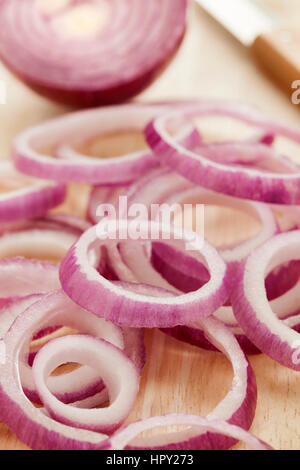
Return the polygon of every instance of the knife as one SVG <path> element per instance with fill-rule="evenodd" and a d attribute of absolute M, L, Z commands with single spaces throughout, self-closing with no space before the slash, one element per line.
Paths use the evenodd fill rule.
<path fill-rule="evenodd" d="M 246 47 L 250 48 L 256 58 L 268 73 L 282 85 L 290 91 L 300 85 L 300 27 L 298 31 L 286 28 L 280 28 L 280 23 L 268 10 L 253 0 L 195 0 L 204 10 L 224 27 L 237 39 Z"/>

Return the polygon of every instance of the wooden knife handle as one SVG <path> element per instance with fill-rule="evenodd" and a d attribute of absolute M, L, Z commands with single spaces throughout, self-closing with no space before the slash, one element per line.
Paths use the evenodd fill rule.
<path fill-rule="evenodd" d="M 293 89 L 292 86 L 295 81 L 300 79 L 300 31 L 282 29 L 258 36 L 252 46 L 252 51 L 255 57 L 260 63 L 278 82 L 292 93 Z"/>

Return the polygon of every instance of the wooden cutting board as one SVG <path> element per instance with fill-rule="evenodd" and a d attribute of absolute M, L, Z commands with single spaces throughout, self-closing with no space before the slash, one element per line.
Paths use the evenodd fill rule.
<path fill-rule="evenodd" d="M 290 99 L 279 90 L 256 66 L 250 59 L 247 52 L 241 47 L 225 32 L 197 8 L 192 8 L 187 36 L 182 47 L 173 63 L 160 79 L 140 97 L 142 101 L 186 97 L 231 99 L 235 101 L 242 101 L 259 107 L 280 120 L 300 125 L 300 108 L 291 104 Z M 153 415 L 179 412 L 205 415 L 216 406 L 229 389 L 232 381 L 232 371 L 229 363 L 221 354 L 207 352 L 183 344 L 169 338 L 157 330 L 147 331 L 146 338 L 148 360 L 142 376 L 140 395 L 129 421 Z M 256 415 L 251 431 L 277 449 L 300 449 L 300 418 L 299 405 L 300 375 L 281 366 L 265 356 L 261 355 L 250 359 L 256 375 L 258 387 L 258 403 Z M 7 105 L 0 105 L 0 153 L 3 158 L 9 157 L 12 138 L 17 132 L 28 126 L 71 110 L 54 104 L 35 95 L 11 76 L 4 68 L 0 66 L 0 79 L 5 80 L 7 91 Z M 225 242 L 231 239 L 233 230 L 245 234 L 252 229 L 251 222 L 234 215 L 229 224 L 217 216 L 215 222 L 218 228 L 213 241 Z M 300 6 L 298 1 L 264 0 L 268 4 L 277 9 L 283 19 L 289 15 L 300 18 Z M 79 215 L 83 213 L 88 194 L 88 188 L 82 186 L 79 198 L 77 186 L 64 207 Z M 15 438 L 5 425 L 0 425 L 0 449 L 26 449 L 24 445 Z M 287 2 L 294 10 L 288 11 Z"/>

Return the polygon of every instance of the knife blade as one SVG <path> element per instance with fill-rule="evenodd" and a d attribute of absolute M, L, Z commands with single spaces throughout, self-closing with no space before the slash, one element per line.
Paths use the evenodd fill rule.
<path fill-rule="evenodd" d="M 275 29 L 277 25 L 276 19 L 271 15 L 269 11 L 263 8 L 252 0 L 196 0 L 197 3 L 208 13 L 224 27 L 245 46 L 250 46 L 259 35 L 263 33 L 267 33 Z"/>
<path fill-rule="evenodd" d="M 250 48 L 256 58 L 267 72 L 282 85 L 290 92 L 294 88 L 295 82 L 300 80 L 300 31 L 280 27 L 280 21 L 268 10 L 254 0 L 196 0 L 197 3 L 212 17 L 226 29 L 245 46 Z"/>

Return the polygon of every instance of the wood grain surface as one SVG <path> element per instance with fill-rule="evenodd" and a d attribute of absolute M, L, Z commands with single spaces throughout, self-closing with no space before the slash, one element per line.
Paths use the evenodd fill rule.
<path fill-rule="evenodd" d="M 176 58 L 161 78 L 139 97 L 141 101 L 188 97 L 229 99 L 254 105 L 282 121 L 300 125 L 300 108 L 291 104 L 291 99 L 276 87 L 262 72 L 251 59 L 249 53 L 208 17 L 195 5 L 191 9 L 187 35 Z M 221 354 L 208 352 L 179 343 L 156 330 L 147 331 L 146 338 L 148 359 L 142 377 L 140 394 L 129 421 L 154 415 L 178 412 L 205 415 L 214 408 L 230 388 L 232 377 L 231 365 Z M 299 405 L 300 375 L 281 366 L 265 356 L 261 355 L 250 359 L 257 377 L 258 393 L 258 402 L 256 415 L 251 431 L 277 449 L 300 449 L 300 418 Z M 0 79 L 4 80 L 7 88 L 7 104 L 0 106 L 0 121 L 1 129 L 0 148 L 1 158 L 7 158 L 10 154 L 11 142 L 16 133 L 26 127 L 71 110 L 54 104 L 36 95 L 11 76 L 9 72 L 0 66 Z M 231 216 L 230 223 L 225 223 L 220 214 L 215 217 L 215 233 L 208 229 L 215 243 L 230 241 L 233 233 L 247 235 L 253 228 L 250 221 L 235 214 Z M 300 16 L 300 0 L 264 0 L 265 4 L 272 7 L 285 22 L 293 22 Z M 89 187 L 81 186 L 78 198 L 78 185 L 72 185 L 67 203 L 60 210 L 67 209 L 78 215 L 83 215 L 89 192 Z M 2 423 L 0 427 L 0 449 L 26 449 Z M 236 449 L 242 449 L 243 445 L 237 445 Z"/>

